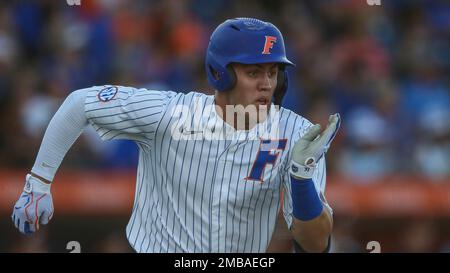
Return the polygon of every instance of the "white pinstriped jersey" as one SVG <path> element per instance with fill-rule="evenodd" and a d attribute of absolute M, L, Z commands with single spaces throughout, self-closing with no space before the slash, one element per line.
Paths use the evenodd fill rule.
<path fill-rule="evenodd" d="M 231 130 L 231 137 L 223 140 L 201 137 L 205 130 L 224 132 L 231 127 L 218 116 L 214 107 L 214 97 L 194 92 L 188 94 L 115 86 L 98 86 L 90 88 L 85 103 L 85 114 L 102 139 L 132 139 L 139 145 L 139 159 L 134 206 L 126 231 L 129 242 L 137 252 L 265 252 L 273 233 L 280 206 L 281 190 L 285 189 L 283 211 L 289 227 L 292 222 L 292 209 L 289 169 L 290 148 L 311 124 L 307 119 L 281 107 L 277 120 L 266 119 L 263 123 L 278 122 L 279 139 L 265 139 L 255 127 L 248 131 Z M 321 157 L 314 178 L 317 191 L 324 191 L 326 178 L 324 157 Z M 190 141 L 174 137 L 174 132 L 200 136 Z M 187 119 L 175 114 L 175 109 L 181 105 L 186 106 L 181 114 Z M 270 146 L 268 153 L 261 150 L 263 145 Z"/>

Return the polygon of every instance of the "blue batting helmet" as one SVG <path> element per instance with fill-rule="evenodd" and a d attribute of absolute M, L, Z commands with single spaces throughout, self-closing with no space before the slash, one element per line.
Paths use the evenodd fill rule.
<path fill-rule="evenodd" d="M 283 37 L 277 27 L 270 23 L 251 18 L 237 18 L 230 19 L 219 25 L 211 35 L 207 51 L 205 63 L 208 81 L 216 90 L 223 91 L 231 89 L 235 84 L 236 79 L 234 71 L 228 65 L 231 63 L 254 64 L 263 63 L 280 63 L 280 68 L 275 95 L 275 103 L 279 104 L 287 88 L 287 73 L 284 68 L 288 65 L 295 65 L 287 59 L 285 49 Z"/>

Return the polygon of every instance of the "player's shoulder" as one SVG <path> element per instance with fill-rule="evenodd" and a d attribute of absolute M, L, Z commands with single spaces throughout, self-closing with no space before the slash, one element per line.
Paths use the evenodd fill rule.
<path fill-rule="evenodd" d="M 127 86 L 114 85 L 110 84 L 105 84 L 107 85 L 96 85 L 82 89 L 85 90 L 89 93 L 96 94 L 102 94 L 109 93 L 113 94 L 122 93 L 129 93 L 131 94 L 135 92 L 139 89 L 138 88 Z"/>
<path fill-rule="evenodd" d="M 279 113 L 280 111 L 280 126 L 282 137 L 290 140 L 289 143 L 293 144 L 299 138 L 304 135 L 313 124 L 306 118 L 298 114 L 291 110 L 281 107 Z"/>
<path fill-rule="evenodd" d="M 186 103 L 189 103 L 193 101 L 204 100 L 204 101 L 209 100 L 213 97 L 213 96 L 203 93 L 196 91 L 190 91 L 192 92 L 184 93 L 180 93 L 181 96 L 183 96 Z"/>
<path fill-rule="evenodd" d="M 87 92 L 87 97 L 90 102 L 99 101 L 106 102 L 119 99 L 120 100 L 127 100 L 138 101 L 156 99 L 160 99 L 167 105 L 172 105 L 187 104 L 194 100 L 199 101 L 204 101 L 211 100 L 211 96 L 195 91 L 187 93 L 171 91 L 172 90 L 157 90 L 149 88 L 115 85 L 97 85 L 82 89 L 78 89 Z"/>
<path fill-rule="evenodd" d="M 291 110 L 281 107 L 280 108 L 280 123 L 291 128 L 294 128 L 295 131 L 299 131 L 301 132 L 309 128 L 313 124 L 308 119 L 298 114 Z"/>
<path fill-rule="evenodd" d="M 193 107 L 197 108 L 199 105 L 204 106 L 207 104 L 211 103 L 214 101 L 214 97 L 210 95 L 203 93 L 195 91 L 190 91 L 192 92 L 185 93 L 179 92 L 181 93 L 176 93 L 176 95 L 172 98 L 171 105 L 183 105 L 189 107 Z"/>
<path fill-rule="evenodd" d="M 86 88 L 84 88 L 91 92 L 104 92 L 108 91 L 113 92 L 128 93 L 126 94 L 132 95 L 138 92 L 160 93 L 162 94 L 169 95 L 174 95 L 177 93 L 173 91 L 152 90 L 154 89 L 152 89 L 143 87 L 127 86 L 108 84 L 104 85 L 97 85 Z"/>
<path fill-rule="evenodd" d="M 169 91 L 155 90 L 146 88 L 129 86 L 113 85 L 97 85 L 82 89 L 79 89 L 87 92 L 87 99 L 93 101 L 97 101 L 106 102 L 116 100 L 135 100 L 139 101 L 151 98 L 155 98 L 163 100 L 168 101 L 177 95 L 177 93 L 173 91 Z"/>

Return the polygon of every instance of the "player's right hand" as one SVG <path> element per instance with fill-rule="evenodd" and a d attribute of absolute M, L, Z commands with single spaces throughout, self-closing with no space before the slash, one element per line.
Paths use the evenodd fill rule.
<path fill-rule="evenodd" d="M 26 182 L 22 193 L 15 204 L 11 218 L 16 228 L 18 228 L 21 233 L 26 234 L 31 234 L 35 232 L 39 229 L 39 224 L 45 225 L 49 222 L 53 215 L 54 210 L 53 205 L 52 196 L 50 192 L 50 184 L 46 184 L 37 178 L 29 174 L 26 177 Z"/>

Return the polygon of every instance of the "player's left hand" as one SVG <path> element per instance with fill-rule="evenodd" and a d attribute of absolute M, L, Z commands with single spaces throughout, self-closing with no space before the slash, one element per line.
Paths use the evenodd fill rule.
<path fill-rule="evenodd" d="M 39 229 L 39 224 L 47 224 L 53 216 L 53 205 L 52 196 L 50 192 L 50 184 L 47 184 L 28 174 L 26 177 L 26 182 L 22 193 L 15 204 L 11 218 L 16 228 L 18 228 L 21 233 L 26 234 L 31 234 L 35 232 Z"/>
<path fill-rule="evenodd" d="M 340 126 L 341 119 L 339 114 L 330 115 L 327 128 L 320 134 L 321 125 L 317 124 L 311 126 L 307 133 L 296 142 L 293 148 L 292 155 L 292 159 L 290 171 L 293 176 L 307 179 L 312 177 L 316 164 L 328 149 Z"/>

